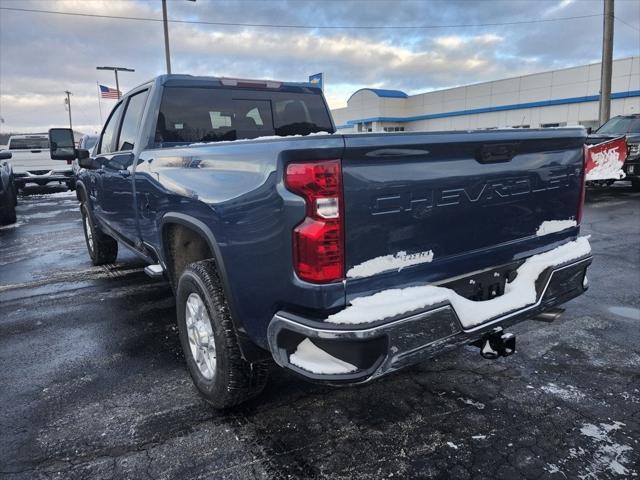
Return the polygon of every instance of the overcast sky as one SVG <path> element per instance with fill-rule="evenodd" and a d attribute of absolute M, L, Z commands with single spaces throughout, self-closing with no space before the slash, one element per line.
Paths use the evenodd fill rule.
<path fill-rule="evenodd" d="M 169 19 L 199 21 L 324 26 L 346 26 L 340 29 L 225 26 L 173 23 L 169 25 L 174 73 L 305 81 L 310 73 L 325 72 L 325 93 L 332 108 L 344 106 L 350 94 L 362 86 L 398 89 L 413 93 L 600 61 L 603 0 L 486 0 L 442 1 L 324 0 L 254 1 L 168 0 Z M 75 129 L 87 132 L 96 132 L 101 122 L 96 82 L 115 87 L 112 72 L 96 72 L 96 65 L 115 65 L 134 68 L 137 72 L 120 74 L 123 92 L 165 71 L 162 24 L 158 22 L 68 16 L 0 10 L 0 115 L 4 120 L 0 131 L 40 131 L 67 124 L 63 90 L 73 91 L 72 110 Z M 33 9 L 161 19 L 161 0 L 0 0 L 0 7 Z M 640 0 L 616 0 L 615 46 L 614 59 L 640 54 Z M 594 15 L 594 17 L 530 24 L 422 29 L 356 29 L 349 26 L 404 26 L 502 23 Z M 102 100 L 102 119 L 115 102 Z"/>

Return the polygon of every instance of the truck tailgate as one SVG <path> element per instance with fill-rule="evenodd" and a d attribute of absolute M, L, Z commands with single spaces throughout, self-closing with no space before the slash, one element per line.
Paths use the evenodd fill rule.
<path fill-rule="evenodd" d="M 11 150 L 12 154 L 12 164 L 15 173 L 26 173 L 24 172 L 59 170 L 70 169 L 65 162 L 51 159 L 49 149 L 45 150 Z"/>
<path fill-rule="evenodd" d="M 345 150 L 342 161 L 344 198 L 347 298 L 372 293 L 381 289 L 442 280 L 510 262 L 547 249 L 577 235 L 576 217 L 583 179 L 583 149 L 586 133 L 582 128 L 563 129 L 357 135 L 345 136 Z"/>

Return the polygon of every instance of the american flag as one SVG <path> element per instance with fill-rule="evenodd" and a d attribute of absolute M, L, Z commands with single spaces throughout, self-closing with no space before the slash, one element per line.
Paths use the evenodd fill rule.
<path fill-rule="evenodd" d="M 121 96 L 121 92 L 117 90 L 103 85 L 99 85 L 100 92 L 101 98 L 113 99 L 117 99 Z"/>

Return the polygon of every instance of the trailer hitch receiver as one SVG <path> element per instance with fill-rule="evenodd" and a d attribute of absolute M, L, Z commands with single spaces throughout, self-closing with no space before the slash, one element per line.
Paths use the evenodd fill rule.
<path fill-rule="evenodd" d="M 496 359 L 499 357 L 506 357 L 512 355 L 516 349 L 516 338 L 514 334 L 506 332 L 503 332 L 501 328 L 498 328 L 487 334 L 477 341 L 471 344 L 480 348 L 481 356 L 486 359 Z"/>

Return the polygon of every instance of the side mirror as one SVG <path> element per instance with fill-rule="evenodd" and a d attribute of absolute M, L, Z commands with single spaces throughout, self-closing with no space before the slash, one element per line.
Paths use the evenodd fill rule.
<path fill-rule="evenodd" d="M 12 152 L 8 151 L 0 151 L 0 160 L 7 160 L 12 158 Z"/>
<path fill-rule="evenodd" d="M 54 128 L 49 130 L 49 146 L 51 159 L 56 160 L 74 160 L 77 156 L 74 139 L 73 132 L 71 129 L 65 128 Z"/>

